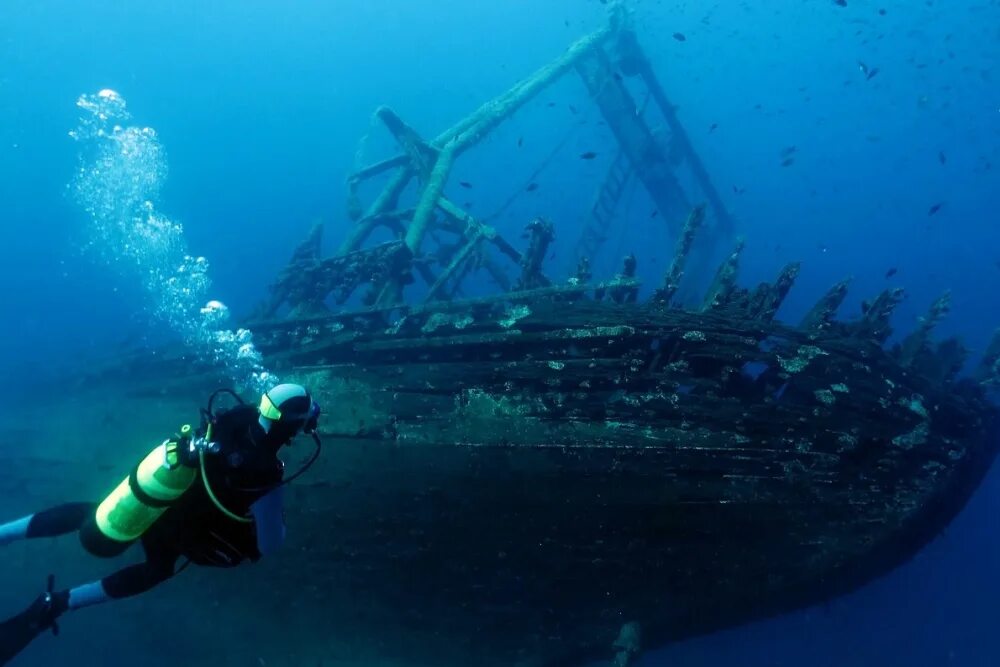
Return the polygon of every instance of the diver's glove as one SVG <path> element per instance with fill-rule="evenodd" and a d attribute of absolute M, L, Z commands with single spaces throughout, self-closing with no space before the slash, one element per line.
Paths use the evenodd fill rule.
<path fill-rule="evenodd" d="M 54 591 L 54 576 L 49 574 L 47 590 L 34 601 L 25 612 L 25 619 L 31 629 L 39 633 L 51 628 L 54 635 L 58 635 L 59 631 L 57 620 L 68 608 L 69 598 L 69 591 Z"/>
<path fill-rule="evenodd" d="M 57 619 L 68 609 L 69 597 L 68 591 L 54 592 L 54 578 L 51 574 L 48 579 L 48 589 L 36 599 L 23 611 L 15 616 L 0 622 L 0 665 L 5 665 L 22 651 L 39 635 L 50 628 L 54 634 L 58 634 Z"/>

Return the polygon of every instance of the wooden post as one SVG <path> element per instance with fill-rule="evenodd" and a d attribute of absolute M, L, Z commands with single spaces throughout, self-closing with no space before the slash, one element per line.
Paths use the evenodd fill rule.
<path fill-rule="evenodd" d="M 729 295 L 733 290 L 738 272 L 739 258 L 744 247 L 744 239 L 739 239 L 734 249 L 719 267 L 704 300 L 702 310 L 709 310 L 720 307 L 726 303 Z"/>
<path fill-rule="evenodd" d="M 705 205 L 702 204 L 691 210 L 676 244 L 675 252 L 669 268 L 664 278 L 663 286 L 654 294 L 654 301 L 668 308 L 679 287 L 680 282 L 684 274 L 684 269 L 697 233 L 703 223 L 705 215 Z"/>
<path fill-rule="evenodd" d="M 750 316 L 759 320 L 769 322 L 773 320 L 794 283 L 800 271 L 800 263 L 794 262 L 784 267 L 773 284 L 765 284 L 758 288 L 750 306 Z"/>
<path fill-rule="evenodd" d="M 837 311 L 846 297 L 851 279 L 845 279 L 832 286 L 814 305 L 800 323 L 799 327 L 805 331 L 818 332 L 828 329 L 833 321 Z"/>
<path fill-rule="evenodd" d="M 870 337 L 880 344 L 884 343 L 887 338 L 891 335 L 892 331 L 890 320 L 892 313 L 905 296 L 904 290 L 900 288 L 886 289 L 878 295 L 874 301 L 863 305 L 864 311 L 862 318 L 854 327 L 855 335 L 862 337 Z"/>
<path fill-rule="evenodd" d="M 985 352 L 975 374 L 975 378 L 981 383 L 985 385 L 996 386 L 1000 386 L 1000 328 L 994 334 L 992 339 Z"/>
<path fill-rule="evenodd" d="M 920 318 L 917 327 L 910 335 L 905 338 L 900 347 L 899 355 L 901 364 L 909 366 L 913 364 L 921 355 L 929 351 L 930 338 L 934 328 L 946 316 L 950 309 L 950 292 L 946 292 L 932 303 L 926 315 Z"/>

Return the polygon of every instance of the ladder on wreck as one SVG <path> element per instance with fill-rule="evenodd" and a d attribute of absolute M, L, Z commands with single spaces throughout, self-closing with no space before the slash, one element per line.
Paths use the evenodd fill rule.
<path fill-rule="evenodd" d="M 578 263 L 582 258 L 593 259 L 607 240 L 608 235 L 616 220 L 616 209 L 626 187 L 634 176 L 630 161 L 623 151 L 619 151 L 608 170 L 607 174 L 595 198 L 580 237 L 574 249 L 574 258 Z"/>
<path fill-rule="evenodd" d="M 618 35 L 614 49 L 593 49 L 575 63 L 575 68 L 615 137 L 620 149 L 595 199 L 595 203 L 576 247 L 576 260 L 587 259 L 593 262 L 608 237 L 608 231 L 615 219 L 613 212 L 627 180 L 622 174 L 630 172 L 640 180 L 671 233 L 676 236 L 684 216 L 696 205 L 706 203 L 706 225 L 716 232 L 709 237 L 712 241 L 727 240 L 732 236 L 735 225 L 698 154 L 694 149 L 684 128 L 652 67 L 631 30 L 622 30 Z M 630 78 L 639 79 L 648 94 L 641 108 L 625 81 Z M 651 128 L 647 109 L 658 113 L 662 120 L 655 131 Z"/>

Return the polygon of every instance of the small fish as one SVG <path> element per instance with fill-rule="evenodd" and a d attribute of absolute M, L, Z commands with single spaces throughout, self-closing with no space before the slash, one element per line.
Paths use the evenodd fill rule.
<path fill-rule="evenodd" d="M 782 167 L 786 167 L 790 166 L 795 163 L 795 158 L 791 156 L 790 156 L 781 161 L 781 165 Z"/>
<path fill-rule="evenodd" d="M 569 108 L 570 112 L 574 114 L 574 115 L 578 113 L 578 112 L 577 108 L 573 105 L 568 105 L 568 110 Z"/>
<path fill-rule="evenodd" d="M 469 182 L 465 181 L 460 181 L 459 184 L 462 188 L 470 189 L 474 186 Z"/>
<path fill-rule="evenodd" d="M 523 146 L 524 139 L 522 138 L 524 137 L 519 137 L 517 141 L 517 147 L 519 148 Z"/>
<path fill-rule="evenodd" d="M 550 108 L 551 108 L 557 105 L 556 104 L 555 102 L 548 102 L 546 106 Z"/>
<path fill-rule="evenodd" d="M 858 63 L 859 69 L 862 73 L 867 81 L 876 76 L 881 70 L 877 67 L 871 68 L 864 62 L 859 60 Z"/>
<path fill-rule="evenodd" d="M 880 8 L 877 13 L 881 16 L 885 16 L 886 15 L 886 11 L 884 8 Z"/>
<path fill-rule="evenodd" d="M 654 209 L 650 214 L 650 216 L 649 216 L 651 219 L 657 217 L 659 212 L 658 213 L 658 209 Z"/>
<path fill-rule="evenodd" d="M 624 80 L 621 74 L 617 72 L 613 72 L 613 77 L 614 75 L 615 80 L 620 82 Z"/>
<path fill-rule="evenodd" d="M 539 186 L 538 185 L 537 183 L 531 183 L 525 187 L 526 191 L 531 192 L 537 190 Z"/>
<path fill-rule="evenodd" d="M 791 145 L 782 149 L 780 152 L 780 156 L 784 158 L 792 155 L 797 152 L 797 148 L 795 145 Z"/>
<path fill-rule="evenodd" d="M 833 0 L 833 4 L 834 4 L 841 7 L 846 7 L 847 5 L 847 0 Z"/>
<path fill-rule="evenodd" d="M 932 205 L 928 210 L 927 216 L 932 216 L 941 210 L 945 202 L 940 202 Z"/>
<path fill-rule="evenodd" d="M 571 26 L 570 25 L 570 23 L 568 19 L 566 20 L 564 20 L 564 25 L 567 27 Z"/>
<path fill-rule="evenodd" d="M 594 159 L 597 155 L 597 153 L 592 151 L 588 151 L 580 154 L 579 159 L 590 160 Z"/>
<path fill-rule="evenodd" d="M 938 155 L 938 159 L 939 163 L 943 165 L 947 163 L 947 158 L 944 152 L 939 150 Z"/>
<path fill-rule="evenodd" d="M 885 274 L 885 278 L 888 279 L 897 274 L 898 271 L 896 267 L 892 267 L 887 270 Z"/>
<path fill-rule="evenodd" d="M 746 192 L 746 188 L 744 187 L 740 187 L 736 185 L 732 185 L 733 192 L 737 195 L 741 195 L 745 193 Z"/>
<path fill-rule="evenodd" d="M 676 33 L 673 33 L 673 37 L 676 41 L 683 42 L 687 40 L 686 36 L 682 33 L 678 32 L 674 32 Z"/>
<path fill-rule="evenodd" d="M 718 127 L 718 123 L 712 123 L 709 129 L 709 133 L 710 133 L 714 132 L 717 128 Z"/>

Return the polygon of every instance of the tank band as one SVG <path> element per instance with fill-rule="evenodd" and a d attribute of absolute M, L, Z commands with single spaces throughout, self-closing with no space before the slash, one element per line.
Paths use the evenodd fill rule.
<path fill-rule="evenodd" d="M 167 508 L 172 504 L 172 500 L 160 500 L 150 495 L 142 489 L 139 483 L 137 475 L 137 468 L 130 473 L 128 480 L 130 489 L 138 501 L 147 506 L 153 508 Z"/>

